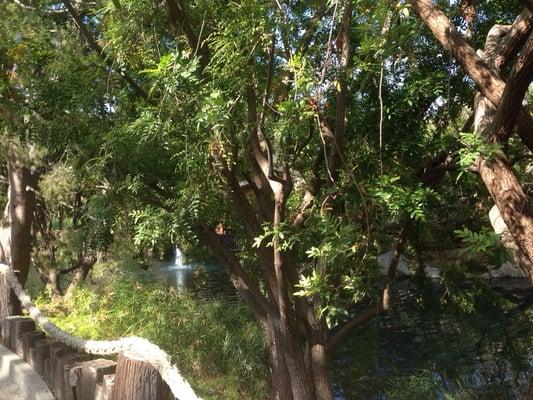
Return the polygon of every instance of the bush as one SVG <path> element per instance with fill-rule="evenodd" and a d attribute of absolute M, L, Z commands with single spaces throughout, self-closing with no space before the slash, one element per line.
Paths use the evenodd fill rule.
<path fill-rule="evenodd" d="M 71 298 L 52 301 L 46 296 L 39 297 L 38 303 L 60 327 L 76 335 L 94 339 L 112 339 L 132 335 L 144 337 L 159 345 L 171 355 L 181 371 L 191 382 L 201 397 L 205 399 L 263 399 L 266 393 L 268 372 L 263 357 L 265 353 L 261 336 L 246 305 L 237 300 L 217 299 L 201 300 L 160 285 L 128 279 L 120 279 L 99 292 L 89 288 L 77 288 Z"/>

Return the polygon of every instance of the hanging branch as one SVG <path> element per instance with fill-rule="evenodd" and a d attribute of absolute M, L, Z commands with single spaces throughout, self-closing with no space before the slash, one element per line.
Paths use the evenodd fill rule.
<path fill-rule="evenodd" d="M 382 59 L 380 65 L 380 74 L 378 95 L 379 99 L 380 108 L 379 131 L 379 153 L 380 171 L 383 175 L 383 161 L 382 157 L 383 147 L 383 135 L 384 113 L 383 88 L 384 70 L 384 59 Z M 388 11 L 381 31 L 382 38 L 389 32 L 391 25 L 391 19 Z"/>
<path fill-rule="evenodd" d="M 190 19 L 182 0 L 165 0 L 165 2 L 167 13 L 167 20 L 173 33 L 177 38 L 182 32 L 184 34 L 190 49 L 194 52 L 200 54 L 200 72 L 203 72 L 210 60 L 210 54 L 209 49 L 206 43 L 201 42 L 200 38 L 194 31 L 190 22 Z"/>
<path fill-rule="evenodd" d="M 119 67 L 115 67 L 113 61 L 96 41 L 93 35 L 87 28 L 83 22 L 81 17 L 69 0 L 62 0 L 63 3 L 69 14 L 75 22 L 81 34 L 85 40 L 89 48 L 100 56 L 100 57 L 111 70 L 115 70 L 129 85 L 135 93 L 137 95 L 146 101 L 152 103 L 147 93 L 129 74 L 125 69 Z"/>
<path fill-rule="evenodd" d="M 396 245 L 393 256 L 389 265 L 384 287 L 382 291 L 380 302 L 348 322 L 330 336 L 327 341 L 326 350 L 329 354 L 343 341 L 348 337 L 358 328 L 370 320 L 380 315 L 388 312 L 390 308 L 391 292 L 400 258 L 406 243 L 407 233 L 412 223 L 413 219 L 408 219 L 401 232 Z"/>

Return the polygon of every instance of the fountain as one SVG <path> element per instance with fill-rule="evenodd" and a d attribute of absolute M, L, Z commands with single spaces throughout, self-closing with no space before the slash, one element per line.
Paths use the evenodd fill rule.
<path fill-rule="evenodd" d="M 181 251 L 177 245 L 175 248 L 174 267 L 177 269 L 190 269 L 190 266 L 183 263 L 183 255 Z"/>

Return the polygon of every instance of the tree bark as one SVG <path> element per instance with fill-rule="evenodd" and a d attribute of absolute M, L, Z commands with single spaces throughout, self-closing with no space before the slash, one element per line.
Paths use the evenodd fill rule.
<path fill-rule="evenodd" d="M 7 261 L 15 272 L 21 284 L 25 284 L 30 265 L 32 244 L 31 228 L 33 220 L 33 214 L 35 206 L 35 195 L 33 191 L 27 189 L 27 187 L 34 187 L 36 179 L 33 173 L 24 165 L 20 155 L 16 149 L 10 148 L 8 152 L 9 205 L 10 252 L 10 257 Z M 0 282 L 0 318 L 15 315 L 19 315 L 21 311 L 20 303 L 8 285 L 4 278 Z"/>
<path fill-rule="evenodd" d="M 533 283 L 533 210 L 511 166 L 503 154 L 497 154 L 490 159 L 479 157 L 475 165 L 487 189 L 494 201 L 516 245 L 526 259 L 519 263 L 521 267 L 526 268 L 526 272 Z M 501 131 L 510 130 L 521 106 L 521 101 L 528 86 L 527 81 L 532 79 L 528 70 L 533 67 L 531 60 L 527 60 L 533 50 L 533 41 L 530 37 L 520 57 L 513 68 L 511 77 L 506 87 L 498 108 L 485 96 L 481 93 L 476 94 L 475 109 L 475 133 L 487 141 L 492 140 L 498 143 L 502 138 Z M 495 72 L 499 73 L 495 50 L 501 37 L 496 26 L 488 33 L 484 54 L 486 63 L 493 66 Z"/>
<path fill-rule="evenodd" d="M 501 142 L 507 140 L 511 134 L 521 107 L 523 99 L 533 78 L 533 33 L 529 37 L 518 59 L 513 67 L 511 74 L 508 80 L 493 122 L 492 133 L 492 140 L 496 142 Z"/>
<path fill-rule="evenodd" d="M 533 211 L 512 169 L 506 160 L 502 156 L 498 156 L 490 160 L 482 159 L 478 160 L 477 165 L 480 175 L 483 181 L 500 212 L 505 223 L 519 248 L 529 260 L 529 270 L 525 271 L 533 283 L 533 270 L 530 265 L 533 265 Z"/>
<path fill-rule="evenodd" d="M 270 318 L 264 325 L 262 330 L 265 336 L 268 349 L 270 365 L 272 400 L 293 400 L 292 390 L 289 372 L 285 357 L 285 353 L 273 320 Z"/>
<path fill-rule="evenodd" d="M 35 175 L 31 172 L 29 168 L 23 165 L 23 161 L 16 151 L 12 150 L 9 154 L 8 168 L 10 189 L 10 211 L 11 245 L 11 266 L 17 274 L 20 283 L 24 285 L 26 281 L 30 263 L 31 257 L 32 240 L 31 231 L 35 206 L 35 193 L 31 190 L 27 190 L 27 188 L 34 188 L 36 183 Z"/>

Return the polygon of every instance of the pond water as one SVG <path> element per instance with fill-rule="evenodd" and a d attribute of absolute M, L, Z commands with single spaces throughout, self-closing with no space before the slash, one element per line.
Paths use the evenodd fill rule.
<path fill-rule="evenodd" d="M 455 307 L 442 305 L 443 289 L 435 280 L 415 281 L 404 280 L 397 285 L 392 312 L 373 321 L 361 329 L 343 346 L 339 348 L 331 366 L 336 400 L 428 400 L 432 399 L 455 400 L 475 399 L 498 400 L 522 399 L 527 384 L 529 371 L 533 371 L 533 311 L 531 307 L 515 312 L 505 311 L 489 302 L 477 304 L 472 312 L 462 312 Z M 214 296 L 231 301 L 239 301 L 227 275 L 216 264 L 200 266 L 183 263 L 179 250 L 174 259 L 166 263 L 155 263 L 151 268 L 158 278 L 181 291 L 187 290 L 204 299 Z M 490 283 L 509 294 L 530 295 L 532 290 L 528 282 L 523 280 L 507 280 Z"/>
<path fill-rule="evenodd" d="M 492 399 L 496 400 L 513 399 L 522 399 L 528 382 L 528 372 L 533 368 L 533 324 L 531 311 L 506 312 L 489 303 L 479 305 L 470 313 L 462 312 L 451 306 L 443 306 L 440 300 L 443 293 L 442 287 L 436 283 L 425 281 L 422 288 L 415 288 L 413 284 L 407 284 L 397 290 L 395 305 L 391 313 L 376 320 L 355 334 L 351 340 L 337 352 L 333 365 L 339 399 Z"/>

